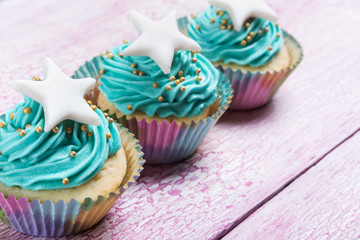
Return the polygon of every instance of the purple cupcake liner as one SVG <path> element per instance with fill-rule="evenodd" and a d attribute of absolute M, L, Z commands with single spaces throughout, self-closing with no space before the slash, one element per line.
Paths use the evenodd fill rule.
<path fill-rule="evenodd" d="M 128 162 L 127 172 L 118 191 L 110 193 L 109 196 L 98 196 L 97 201 L 87 197 L 82 203 L 74 199 L 67 203 L 62 200 L 55 203 L 49 200 L 42 203 L 37 199 L 30 202 L 26 198 L 16 199 L 16 196 L 12 195 L 7 198 L 0 191 L 0 220 L 5 224 L 17 231 L 30 235 L 41 237 L 59 237 L 80 232 L 90 228 L 96 224 L 104 217 L 126 189 L 133 184 L 140 175 L 145 161 L 142 157 L 141 147 L 138 143 L 133 134 L 129 133 L 127 128 L 119 126 L 119 130 L 122 140 L 122 145 L 125 151 Z"/>
<path fill-rule="evenodd" d="M 159 123 L 155 120 L 147 123 L 146 119 L 138 119 L 134 118 L 130 119 L 123 117 L 117 120 L 129 128 L 130 132 L 134 133 L 139 142 L 143 148 L 144 156 L 147 164 L 158 164 L 171 163 L 183 160 L 193 154 L 209 131 L 229 106 L 232 98 L 232 89 L 229 80 L 220 71 L 220 80 L 218 86 L 219 102 L 219 106 L 213 115 L 197 122 L 192 121 L 191 124 L 184 122 L 179 125 L 174 121 L 171 123 L 165 120 Z M 94 57 L 92 60 L 87 62 L 74 73 L 74 78 L 92 77 L 98 80 L 100 76 L 101 57 Z M 100 89 L 96 87 L 87 95 L 87 99 L 91 100 L 96 105 Z M 117 113 L 109 112 L 109 115 Z M 108 111 L 108 109 L 101 109 L 104 111 Z"/>
<path fill-rule="evenodd" d="M 284 37 L 293 43 L 299 50 L 299 58 L 289 67 L 280 71 L 264 72 L 254 72 L 248 71 L 244 72 L 239 69 L 234 71 L 232 68 L 225 68 L 221 65 L 216 65 L 217 68 L 226 75 L 226 77 L 230 79 L 234 92 L 232 102 L 229 109 L 236 110 L 247 110 L 257 108 L 267 104 L 294 69 L 298 66 L 302 59 L 303 55 L 302 49 L 300 45 L 291 35 L 284 31 Z M 191 17 L 185 17 L 178 19 L 178 26 L 183 33 L 187 35 L 187 27 L 191 20 Z"/>

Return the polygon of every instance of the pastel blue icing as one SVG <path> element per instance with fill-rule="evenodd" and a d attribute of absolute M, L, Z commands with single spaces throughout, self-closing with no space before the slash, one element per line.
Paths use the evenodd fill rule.
<path fill-rule="evenodd" d="M 224 12 L 223 16 L 216 14 L 216 7 L 210 6 L 203 12 L 197 15 L 188 26 L 188 33 L 191 38 L 198 42 L 202 48 L 201 53 L 211 61 L 223 61 L 227 64 L 230 63 L 234 63 L 238 65 L 249 65 L 252 67 L 262 66 L 268 63 L 281 49 L 284 43 L 283 31 L 274 23 L 270 21 L 258 18 L 248 21 L 252 24 L 247 29 L 244 25 L 240 31 L 230 30 L 221 30 L 219 27 L 223 19 L 228 19 L 228 24 L 232 24 L 232 21 L 227 11 L 219 9 Z M 245 40 L 251 31 L 255 33 L 255 35 L 251 41 L 244 46 L 241 45 L 241 41 Z M 259 36 L 258 31 L 262 30 L 263 34 Z M 268 46 L 272 46 L 272 51 L 268 50 Z M 264 30 L 266 27 L 269 29 L 265 34 Z M 211 19 L 215 19 L 215 23 L 211 23 Z M 196 29 L 199 24 L 200 30 Z M 275 36 L 279 33 L 280 37 Z"/>
<path fill-rule="evenodd" d="M 44 114 L 42 106 L 28 97 L 24 97 L 24 102 L 17 104 L 12 110 L 8 110 L 0 119 L 6 123 L 5 128 L 0 128 L 0 150 L 2 153 L 0 156 L 0 181 L 8 186 L 18 186 L 24 189 L 39 190 L 46 190 L 70 188 L 79 186 L 93 178 L 100 170 L 109 156 L 115 154 L 121 147 L 121 140 L 115 124 L 109 124 L 107 120 L 99 108 L 95 111 L 101 122 L 100 126 L 87 125 L 87 128 L 93 132 L 92 136 L 87 136 L 87 131 L 82 131 L 80 127 L 84 124 L 68 120 L 62 122 L 57 125 L 59 129 L 58 133 L 48 132 L 36 133 L 36 127 L 40 126 L 44 129 Z M 26 135 L 22 137 L 16 129 L 25 129 Z M 31 107 L 31 114 L 25 114 L 24 110 L 25 107 Z M 62 182 L 62 178 L 68 178 L 69 182 L 66 186 Z M 66 133 L 66 127 L 71 127 L 73 130 L 71 134 Z M 73 159 L 70 155 L 70 151 L 74 151 L 78 154 Z M 106 133 L 112 133 L 112 138 L 106 139 Z M 14 118 L 10 119 L 10 113 L 15 113 Z M 24 128 L 31 123 L 30 127 Z"/>
<path fill-rule="evenodd" d="M 191 52 L 185 51 L 178 51 L 175 53 L 170 74 L 164 74 L 159 67 L 151 58 L 143 56 L 117 56 L 130 44 L 122 44 L 111 49 L 114 57 L 109 59 L 105 53 L 101 66 L 105 71 L 100 80 L 101 84 L 99 88 L 111 103 L 114 103 L 121 112 L 128 115 L 133 113 L 134 111 L 139 110 L 151 117 L 156 114 L 161 117 L 175 116 L 178 117 L 192 117 L 200 114 L 213 103 L 218 98 L 217 86 L 220 76 L 219 72 L 214 67 L 205 57 L 200 54 L 195 53 L 193 56 Z M 183 71 L 186 80 L 175 86 L 175 81 L 169 81 L 169 76 L 176 76 L 177 79 L 181 78 L 177 75 L 179 71 Z M 133 72 L 136 68 L 131 67 L 131 63 L 136 63 L 138 71 L 144 72 L 144 76 L 135 75 Z M 192 57 L 197 57 L 197 63 L 192 63 Z M 201 68 L 201 73 L 197 76 L 196 69 Z M 158 89 L 153 87 L 153 83 L 159 83 Z M 169 91 L 165 88 L 168 84 L 173 88 Z M 161 96 L 165 99 L 161 103 L 157 98 Z M 196 81 L 198 76 L 203 77 L 201 82 Z M 181 86 L 186 87 L 185 92 L 181 91 Z M 127 109 L 127 105 L 132 105 L 132 110 Z"/>

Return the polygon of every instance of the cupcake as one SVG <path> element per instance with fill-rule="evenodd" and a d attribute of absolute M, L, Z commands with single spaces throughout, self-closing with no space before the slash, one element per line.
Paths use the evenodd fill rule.
<path fill-rule="evenodd" d="M 46 237 L 56 237 L 78 232 L 89 228 L 102 219 L 127 187 L 130 182 L 134 182 L 137 177 L 143 163 L 142 154 L 134 138 L 123 127 L 115 125 L 115 122 L 94 105 L 85 101 L 82 96 L 96 83 L 94 79 L 79 79 L 75 80 L 67 77 L 62 73 L 52 60 L 46 58 L 44 62 L 45 78 L 42 82 L 37 76 L 30 80 L 16 82 L 15 88 L 24 94 L 24 101 L 18 104 L 0 117 L 0 217 L 3 222 L 16 230 L 30 235 Z"/>
<path fill-rule="evenodd" d="M 177 25 L 175 12 L 172 12 L 162 20 L 155 22 L 135 12 L 131 12 L 130 15 L 141 36 L 132 43 L 125 42 L 103 53 L 85 65 L 76 73 L 75 77 L 91 76 L 99 79 L 99 88 L 93 92 L 93 99 L 101 109 L 115 115 L 119 119 L 123 118 L 130 130 L 139 140 L 144 152 L 144 157 L 147 163 L 168 163 L 182 160 L 190 156 L 196 149 L 209 131 L 229 105 L 231 98 L 231 90 L 229 81 L 203 56 L 197 52 L 200 48 L 197 43 L 179 32 Z M 93 72 L 99 67 L 100 76 Z"/>
<path fill-rule="evenodd" d="M 185 19 L 179 21 L 180 28 L 193 39 L 198 42 L 202 49 L 202 54 L 206 57 L 230 79 L 234 92 L 234 96 L 230 109 L 244 110 L 256 108 L 268 103 L 280 86 L 301 61 L 302 55 L 302 51 L 300 46 L 293 37 L 281 29 L 276 21 L 278 16 L 263 0 L 249 1 L 215 0 L 209 0 L 211 6 L 197 16 L 193 16 L 191 20 Z"/>

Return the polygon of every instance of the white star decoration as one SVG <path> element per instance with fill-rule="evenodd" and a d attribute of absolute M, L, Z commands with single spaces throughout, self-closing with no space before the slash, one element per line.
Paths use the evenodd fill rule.
<path fill-rule="evenodd" d="M 238 31 L 240 31 L 244 23 L 248 18 L 252 17 L 256 17 L 264 19 L 275 22 L 278 17 L 275 11 L 268 6 L 263 0 L 209 0 L 210 4 L 219 8 L 226 10 L 229 14 L 233 22 L 234 27 Z"/>
<path fill-rule="evenodd" d="M 90 78 L 78 79 L 73 79 L 65 75 L 50 58 L 46 58 L 43 62 L 44 76 L 44 80 L 40 81 L 20 80 L 15 82 L 14 88 L 29 97 L 38 102 L 43 106 L 45 117 L 45 124 L 44 131 L 48 132 L 59 123 L 65 120 L 71 120 L 85 124 L 94 125 L 98 126 L 100 123 L 98 116 L 85 101 L 83 97 L 85 93 L 89 91 L 95 84 L 95 79 Z"/>
<path fill-rule="evenodd" d="M 200 51 L 201 47 L 193 40 L 187 37 L 180 32 L 178 28 L 176 16 L 176 11 L 172 11 L 165 17 L 159 21 L 155 22 L 134 11 L 130 11 L 129 15 L 135 27 L 140 35 L 132 44 L 122 51 L 121 55 L 128 56 L 134 55 L 139 56 L 147 56 L 153 59 L 165 74 L 170 73 L 173 57 L 175 52 L 180 50 L 195 51 Z"/>

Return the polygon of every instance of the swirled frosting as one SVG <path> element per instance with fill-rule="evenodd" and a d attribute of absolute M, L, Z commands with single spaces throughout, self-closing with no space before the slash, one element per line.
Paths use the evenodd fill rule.
<path fill-rule="evenodd" d="M 39 190 L 47 190 L 69 188 L 78 186 L 88 181 L 96 175 L 103 166 L 109 155 L 116 153 L 121 147 L 121 139 L 114 123 L 109 124 L 103 113 L 99 109 L 95 110 L 101 122 L 100 126 L 86 125 L 72 121 L 64 121 L 57 125 L 58 132 L 54 131 L 46 132 L 40 131 L 44 126 L 44 114 L 42 106 L 28 97 L 24 97 L 24 102 L 17 104 L 13 109 L 6 112 L 6 114 L 0 117 L 2 124 L 0 128 L 0 181 L 8 186 L 18 186 L 24 189 Z M 64 178 L 68 178 L 69 182 L 66 186 L 62 183 Z M 23 111 L 27 107 L 31 108 L 31 112 L 27 114 Z M 76 157 L 70 156 L 71 151 L 76 151 Z M 107 140 L 106 133 L 111 133 L 112 137 Z M 21 136 L 20 130 L 25 130 L 25 135 Z"/>
<path fill-rule="evenodd" d="M 198 42 L 202 49 L 202 54 L 207 57 L 210 61 L 223 61 L 227 64 L 232 63 L 239 65 L 249 65 L 252 67 L 262 66 L 268 63 L 281 49 L 284 43 L 283 32 L 275 23 L 259 18 L 249 19 L 248 26 L 244 25 L 240 31 L 234 30 L 232 26 L 232 20 L 227 12 L 217 8 L 210 6 L 203 12 L 197 15 L 188 26 L 188 33 L 191 38 Z"/>
<path fill-rule="evenodd" d="M 133 113 L 134 111 L 139 110 L 151 117 L 156 114 L 161 117 L 175 116 L 178 117 L 191 117 L 199 115 L 217 99 L 217 85 L 220 77 L 219 73 L 207 59 L 200 54 L 183 51 L 179 51 L 175 53 L 170 74 L 164 74 L 159 67 L 151 58 L 143 56 L 121 56 L 121 51 L 126 48 L 129 44 L 122 44 L 111 49 L 110 54 L 105 54 L 102 63 L 102 67 L 105 72 L 100 80 L 101 84 L 100 89 L 110 102 L 115 104 L 120 111 L 128 115 Z"/>

